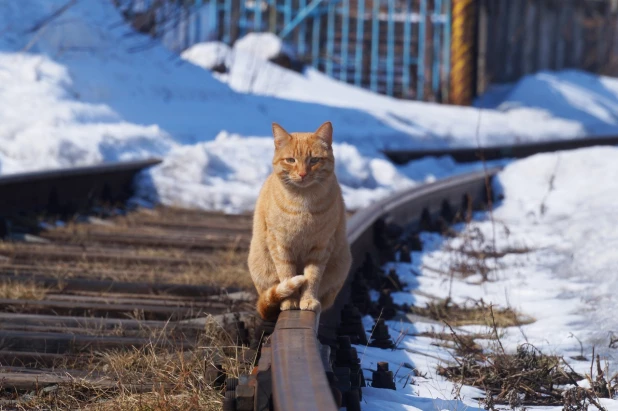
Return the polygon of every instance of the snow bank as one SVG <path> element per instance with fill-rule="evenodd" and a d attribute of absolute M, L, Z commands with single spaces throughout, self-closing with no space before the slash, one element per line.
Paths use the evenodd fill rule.
<path fill-rule="evenodd" d="M 284 54 L 291 58 L 295 56 L 294 50 L 288 45 L 283 43 L 283 42 L 278 36 L 273 33 L 249 33 L 234 43 L 234 49 L 243 53 L 251 54 L 263 60 L 269 60 L 275 58 L 281 54 Z"/>
<path fill-rule="evenodd" d="M 328 117 L 338 129 L 338 136 L 345 141 L 360 147 L 363 152 L 375 154 L 377 149 L 391 149 L 404 148 L 490 145 L 561 138 L 571 138 L 586 135 L 581 123 L 567 119 L 555 118 L 545 110 L 527 108 L 523 107 L 505 112 L 400 100 L 381 95 L 333 79 L 308 66 L 302 74 L 282 68 L 242 49 L 235 47 L 230 58 L 230 73 L 216 76 L 239 93 L 273 97 L 290 101 L 308 103 L 302 112 L 308 109 L 315 119 L 321 115 Z M 186 57 L 188 61 L 199 65 L 202 58 L 195 55 Z M 284 111 L 291 114 L 288 118 L 296 116 L 291 107 Z M 314 104 L 327 109 L 323 114 Z"/>
<path fill-rule="evenodd" d="M 68 69 L 45 56 L 20 53 L 0 53 L 0 158 L 2 174 L 42 169 L 88 165 L 104 162 L 125 160 L 164 155 L 172 145 L 170 137 L 155 124 L 146 126 L 128 122 L 108 105 L 86 102 L 79 99 Z"/>
<path fill-rule="evenodd" d="M 181 53 L 181 57 L 185 60 L 189 61 L 196 65 L 206 69 L 211 70 L 219 66 L 226 66 L 230 64 L 230 58 L 232 54 L 232 49 L 227 44 L 220 42 L 207 42 L 203 43 L 199 43 L 192 46 Z"/>
<path fill-rule="evenodd" d="M 616 134 L 618 127 L 618 79 L 594 75 L 589 73 L 573 70 L 566 70 L 561 72 L 542 72 L 524 77 L 506 93 L 504 88 L 497 88 L 489 94 L 496 97 L 492 106 L 501 111 L 507 112 L 524 108 L 533 108 L 543 110 L 549 113 L 552 117 L 573 120 L 581 124 L 587 134 Z M 484 101 L 491 101 L 486 95 Z M 485 107 L 491 107 L 490 103 Z"/>
<path fill-rule="evenodd" d="M 477 247 L 493 246 L 494 237 L 497 250 L 529 250 L 520 254 L 507 254 L 504 258 L 489 262 L 490 266 L 496 268 L 492 273 L 492 281 L 480 287 L 474 284 L 475 277 L 453 283 L 453 300 L 461 302 L 470 297 L 512 307 L 536 319 L 534 323 L 512 331 L 502 341 L 513 348 L 522 339 L 522 330 L 529 342 L 549 352 L 557 351 L 570 357 L 579 356 L 580 346 L 571 333 L 585 343 L 585 355 L 590 355 L 593 344 L 598 353 L 612 359 L 614 368 L 618 370 L 618 358 L 612 349 L 608 349 L 610 333 L 618 334 L 618 319 L 613 311 L 618 304 L 618 255 L 615 251 L 618 246 L 618 215 L 614 212 L 618 205 L 618 168 L 616 164 L 618 148 L 610 147 L 589 148 L 534 156 L 508 165 L 498 176 L 495 189 L 505 196 L 493 212 L 493 223 L 487 216 L 465 229 L 464 234 L 479 230 L 483 239 Z M 447 269 L 454 255 L 439 248 L 423 255 L 421 264 L 438 269 Z M 438 276 L 426 269 L 418 287 L 431 295 L 444 295 L 443 284 Z M 455 250 L 462 245 L 463 239 L 442 240 Z M 585 368 L 588 364 L 578 364 Z"/>
<path fill-rule="evenodd" d="M 551 250 L 551 258 L 540 266 L 569 285 L 564 290 L 546 289 L 557 299 L 571 299 L 573 304 L 559 304 L 557 311 L 566 316 L 574 315 L 559 332 L 549 338 L 559 344 L 570 343 L 576 350 L 578 345 L 568 339 L 571 331 L 588 344 L 589 351 L 592 345 L 596 345 L 599 353 L 612 356 L 614 369 L 618 369 L 618 358 L 608 346 L 609 332 L 618 335 L 618 319 L 613 311 L 618 305 L 618 237 L 618 216 L 615 211 L 618 206 L 618 168 L 616 164 L 618 148 L 597 147 L 553 154 L 538 155 L 508 166 L 499 176 L 498 183 L 503 189 L 505 199 L 494 214 L 508 226 L 517 226 L 518 231 L 525 233 L 527 242 L 533 250 Z M 535 284 L 534 267 L 527 278 L 530 285 Z M 563 294 L 568 288 L 577 290 L 576 294 Z M 536 316 L 545 317 L 547 313 L 533 312 Z"/>
<path fill-rule="evenodd" d="M 538 155 L 509 164 L 498 176 L 494 187 L 505 197 L 494 209 L 493 220 L 486 214 L 478 214 L 468 227 L 459 226 L 460 236 L 454 238 L 432 233 L 420 233 L 425 251 L 412 253 L 412 263 L 388 263 L 385 269 L 395 268 L 408 289 L 393 294 L 395 303 L 423 306 L 428 302 L 449 297 L 458 305 L 481 299 L 487 304 L 511 308 L 534 319 L 533 323 L 505 329 L 500 339 L 505 351 L 514 353 L 518 345 L 528 342 L 546 353 L 561 356 L 581 375 L 589 373 L 593 347 L 602 360 L 609 360 L 609 376 L 618 371 L 618 356 L 609 343 L 618 333 L 618 317 L 614 314 L 618 303 L 618 236 L 615 229 L 618 225 L 618 168 L 615 161 L 618 156 L 618 148 L 595 147 L 571 151 Z M 485 398 L 484 394 L 471 387 L 458 387 L 437 374 L 437 366 L 452 362 L 453 351 L 431 338 L 422 336 L 423 332 L 451 332 L 443 324 L 415 318 L 413 322 L 388 320 L 391 339 L 400 341 L 396 350 L 356 346 L 367 379 L 380 360 L 389 362 L 391 370 L 397 370 L 397 391 L 368 389 L 362 392 L 368 409 L 382 410 L 435 409 L 471 409 L 483 408 L 475 398 Z M 490 269 L 488 282 L 480 282 L 481 275 L 449 278 L 451 264 L 465 262 L 466 256 L 453 251 L 464 245 L 476 251 L 495 248 L 506 252 L 506 256 L 484 260 Z M 456 327 L 461 334 L 490 332 L 487 326 L 471 325 Z M 607 410 L 618 410 L 618 398 L 600 400 Z M 559 411 L 562 407 L 525 407 L 529 409 Z M 364 321 L 365 329 L 371 330 L 372 320 L 368 316 Z M 492 343 L 478 338 L 477 342 L 486 348 Z M 419 371 L 412 376 L 412 367 Z M 512 254 L 507 250 L 520 250 Z M 587 359 L 578 358 L 582 353 Z"/>

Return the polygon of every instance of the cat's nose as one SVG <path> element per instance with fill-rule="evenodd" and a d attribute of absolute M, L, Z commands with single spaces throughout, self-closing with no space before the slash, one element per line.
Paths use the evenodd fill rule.
<path fill-rule="evenodd" d="M 307 172 L 305 171 L 301 171 L 303 172 L 299 172 L 298 175 L 302 178 L 304 178 L 307 174 Z"/>

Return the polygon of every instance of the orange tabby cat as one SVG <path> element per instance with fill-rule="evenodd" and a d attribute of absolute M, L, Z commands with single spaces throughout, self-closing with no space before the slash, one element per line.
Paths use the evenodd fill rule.
<path fill-rule="evenodd" d="M 345 207 L 340 187 L 334 173 L 335 164 L 332 148 L 332 123 L 326 122 L 314 133 L 287 133 L 279 124 L 273 123 L 275 150 L 273 161 L 273 173 L 268 177 L 261 190 L 256 204 L 248 263 L 251 275 L 259 295 L 257 310 L 263 319 L 272 319 L 278 315 L 279 310 L 301 309 L 319 312 L 330 307 L 333 303 L 345 280 L 351 264 L 351 255 L 346 235 Z"/>

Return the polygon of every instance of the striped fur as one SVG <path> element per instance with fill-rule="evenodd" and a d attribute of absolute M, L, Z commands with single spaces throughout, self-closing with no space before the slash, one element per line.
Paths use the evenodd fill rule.
<path fill-rule="evenodd" d="M 257 311 L 262 318 L 266 320 L 272 320 L 276 318 L 280 310 L 280 305 L 283 300 L 291 296 L 302 286 L 306 283 L 306 278 L 302 276 L 296 276 L 271 287 L 263 293 L 260 296 L 257 303 Z"/>
<path fill-rule="evenodd" d="M 273 159 L 273 171 L 262 187 L 255 207 L 252 236 L 248 264 L 253 281 L 259 294 L 258 311 L 262 316 L 276 314 L 279 310 L 299 309 L 317 311 L 329 308 L 333 303 L 346 278 L 351 262 L 351 256 L 346 234 L 345 207 L 340 187 L 334 172 L 335 162 L 332 147 L 332 125 L 328 121 L 312 133 L 288 133 L 279 125 L 273 124 L 275 151 Z M 300 275 L 306 280 L 277 306 L 278 286 Z"/>

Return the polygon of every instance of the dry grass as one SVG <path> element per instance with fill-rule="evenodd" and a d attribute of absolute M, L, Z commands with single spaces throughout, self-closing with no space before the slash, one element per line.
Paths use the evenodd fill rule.
<path fill-rule="evenodd" d="M 567 368 L 561 357 L 546 355 L 530 344 L 519 346 L 516 354 L 506 354 L 502 352 L 496 352 L 481 357 L 483 361 L 478 361 L 472 357 L 457 359 L 457 365 L 448 367 L 438 367 L 439 374 L 459 383 L 483 388 L 490 395 L 495 403 L 519 406 L 523 404 L 528 405 L 562 405 L 562 386 L 583 378 Z"/>
<path fill-rule="evenodd" d="M 208 239 L 213 233 L 207 228 L 211 223 L 216 237 L 217 227 L 236 229 L 245 236 L 251 231 L 251 215 L 226 215 L 221 213 L 163 207 L 152 210 L 139 210 L 127 214 L 106 219 L 112 225 L 97 225 L 81 222 L 77 218 L 67 223 L 65 227 L 55 228 L 52 232 L 71 233 L 71 238 L 56 248 L 76 253 L 74 257 L 48 257 L 42 255 L 31 258 L 14 258 L 14 264 L 22 264 L 25 260 L 30 267 L 14 274 L 27 274 L 33 266 L 41 270 L 41 274 L 50 274 L 56 278 L 86 277 L 109 280 L 177 283 L 196 285 L 211 285 L 223 287 L 236 287 L 252 291 L 253 285 L 246 266 L 248 251 L 238 247 L 238 237 L 230 236 L 228 245 L 222 244 L 227 248 L 211 251 L 197 251 L 181 247 L 124 246 L 111 244 L 102 246 L 88 239 L 88 231 L 93 230 L 114 233 L 133 233 L 137 231 L 160 237 L 170 236 L 175 237 L 186 232 L 191 237 Z M 0 266 L 11 263 L 15 252 L 23 249 L 44 251 L 56 249 L 54 245 L 27 244 L 0 241 Z M 135 257 L 152 257 L 176 260 L 172 261 L 138 261 L 112 257 L 117 254 Z M 172 224 L 171 228 L 144 225 L 140 221 L 149 221 L 153 223 Z M 109 253 L 112 258 L 88 257 L 89 253 Z M 201 224 L 206 228 L 194 230 L 196 224 Z M 179 228 L 174 228 L 173 224 L 179 224 Z"/>
<path fill-rule="evenodd" d="M 33 390 L 0 390 L 0 409 L 31 410 L 152 410 L 220 410 L 223 398 L 221 389 L 222 371 L 231 376 L 250 373 L 256 353 L 245 347 L 239 347 L 224 327 L 211 318 L 201 331 L 197 331 L 197 349 L 182 348 L 181 336 L 186 330 L 152 328 L 100 330 L 96 324 L 91 324 L 83 334 L 99 334 L 148 338 L 154 343 L 138 348 L 68 355 L 53 364 L 55 370 L 80 370 L 68 373 L 75 378 L 71 383 L 53 385 Z M 10 258 L 0 258 L 0 266 L 3 274 L 34 274 L 61 279 L 82 278 L 136 282 L 159 282 L 230 287 L 252 290 L 253 286 L 246 265 L 247 251 L 238 249 L 231 240 L 229 249 L 199 252 L 176 248 L 150 247 L 130 247 L 132 256 L 175 258 L 174 264 L 161 263 L 129 262 L 118 259 L 103 259 L 85 258 L 83 251 L 102 252 L 108 250 L 121 253 L 129 247 L 92 245 L 84 248 L 66 244 L 61 246 L 78 252 L 75 258 L 58 259 L 41 257 L 11 260 L 12 253 L 22 247 L 52 248 L 47 245 L 5 243 L 0 241 L 0 254 Z M 47 290 L 34 283 L 7 282 L 0 284 L 0 298 L 43 299 Z M 156 222 L 158 218 L 169 218 L 181 224 L 200 221 L 201 212 L 160 210 L 143 216 Z M 124 222 L 121 218 L 114 218 L 115 227 L 98 226 L 97 230 L 130 232 L 132 226 L 140 225 L 138 217 L 133 222 L 129 216 Z M 207 218 L 242 228 L 251 219 L 212 215 Z M 73 230 L 78 240 L 85 236 L 91 225 L 70 222 L 64 230 Z M 165 230 L 155 227 L 142 230 L 158 234 Z M 192 330 L 189 339 L 193 342 L 196 331 Z"/>
<path fill-rule="evenodd" d="M 411 307 L 411 311 L 415 314 L 423 316 L 438 321 L 444 322 L 452 326 L 475 325 L 484 325 L 489 327 L 493 327 L 495 321 L 496 326 L 501 328 L 528 324 L 534 322 L 534 319 L 522 315 L 509 308 L 494 308 L 484 303 L 483 300 L 473 301 L 469 304 L 465 305 L 460 305 L 453 303 L 448 299 L 445 300 L 429 303 L 424 307 Z"/>
<path fill-rule="evenodd" d="M 463 356 L 471 354 L 482 354 L 483 350 L 481 346 L 475 342 L 476 339 L 484 339 L 491 338 L 490 334 L 485 334 L 455 335 L 447 333 L 425 332 L 419 335 L 435 339 L 437 342 L 431 344 L 438 346 L 441 346 L 449 348 L 454 348 L 456 355 Z"/>
<path fill-rule="evenodd" d="M 250 373 L 254 363 L 254 353 L 245 347 L 238 347 L 223 327 L 211 319 L 205 326 L 197 349 L 189 351 L 161 348 L 153 344 L 129 350 L 119 350 L 102 353 L 93 353 L 89 358 L 81 358 L 78 363 L 58 364 L 63 368 L 86 368 L 89 373 L 86 380 L 77 380 L 71 384 L 63 384 L 29 393 L 21 393 L 14 404 L 16 410 L 49 410 L 64 409 L 141 411 L 168 410 L 220 410 L 223 398 L 220 383 L 222 383 L 221 368 L 230 376 Z M 100 380 L 103 376 L 110 383 L 105 389 L 99 384 L 87 382 Z M 165 338 L 163 332 L 156 337 Z"/>
<path fill-rule="evenodd" d="M 229 250 L 220 250 L 212 253 L 212 258 L 204 265 L 190 267 L 184 272 L 179 275 L 176 282 L 188 284 L 215 284 L 222 287 L 229 287 L 233 286 L 251 290 L 254 288 L 247 266 L 248 251 L 242 250 L 231 249 Z"/>
<path fill-rule="evenodd" d="M 565 411 L 587 410 L 587 405 L 595 405 L 600 411 L 605 411 L 597 398 L 611 398 L 618 394 L 618 375 L 608 378 L 608 366 L 603 371 L 598 355 L 596 359 L 597 373 L 596 379 L 592 377 L 593 366 L 590 367 L 591 373 L 585 376 L 588 380 L 591 388 L 582 388 L 564 389 L 568 385 L 577 386 L 577 382 L 584 378 L 575 372 L 562 357 L 545 354 L 529 343 L 520 345 L 515 354 L 506 353 L 500 339 L 500 329 L 509 326 L 520 325 L 524 321 L 511 309 L 501 310 L 477 302 L 466 310 L 450 307 L 445 303 L 431 305 L 426 308 L 427 312 L 446 323 L 452 333 L 434 333 L 426 335 L 442 341 L 436 344 L 454 348 L 455 365 L 439 366 L 437 372 L 460 386 L 466 385 L 478 387 L 486 391 L 486 398 L 482 400 L 487 410 L 496 411 L 496 404 L 508 405 L 513 409 L 533 405 L 562 405 Z M 463 334 L 452 327 L 467 324 L 478 324 L 487 325 L 490 332 L 486 334 Z M 475 340 L 481 338 L 489 341 L 489 347 L 486 353 Z"/>
<path fill-rule="evenodd" d="M 0 298 L 5 299 L 41 300 L 45 298 L 49 289 L 43 287 L 33 282 L 15 282 L 8 280 L 10 281 L 0 282 Z"/>
<path fill-rule="evenodd" d="M 9 272 L 16 275 L 23 274 L 29 274 L 39 269 L 41 274 L 48 275 L 58 279 L 65 279 L 77 277 L 132 282 L 150 282 L 173 283 L 196 285 L 212 285 L 220 287 L 237 287 L 247 290 L 253 290 L 253 284 L 248 271 L 247 262 L 248 251 L 233 249 L 219 250 L 206 254 L 208 258 L 199 262 L 192 262 L 189 256 L 172 256 L 176 258 L 185 258 L 183 264 L 170 266 L 111 260 L 101 261 L 94 259 L 79 258 L 66 261 L 42 258 L 31 260 L 21 268 L 12 268 Z M 135 255 L 173 257 L 168 253 L 160 252 L 156 249 L 141 249 Z M 0 242 L 0 251 L 12 250 L 15 246 Z"/>

